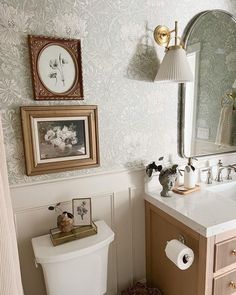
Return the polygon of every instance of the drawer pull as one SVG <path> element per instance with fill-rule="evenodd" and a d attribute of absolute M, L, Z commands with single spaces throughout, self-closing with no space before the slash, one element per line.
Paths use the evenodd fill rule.
<path fill-rule="evenodd" d="M 236 289 L 236 282 L 235 284 L 232 280 L 231 282 L 230 280 L 229 287 L 233 287 L 231 288 Z"/>
<path fill-rule="evenodd" d="M 231 251 L 232 255 L 236 256 L 236 249 L 234 249 L 233 251 L 232 249 L 232 253 Z"/>

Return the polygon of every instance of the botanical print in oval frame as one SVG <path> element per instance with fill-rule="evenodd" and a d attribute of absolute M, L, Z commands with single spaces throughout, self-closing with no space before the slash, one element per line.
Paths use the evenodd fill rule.
<path fill-rule="evenodd" d="M 83 99 L 82 71 L 81 58 L 81 51 L 80 40 L 74 39 L 64 39 L 41 36 L 34 36 L 30 35 L 28 36 L 31 58 L 32 76 L 35 99 L 40 100 L 65 99 Z"/>
<path fill-rule="evenodd" d="M 77 73 L 77 66 L 75 62 L 70 54 L 66 49 L 61 46 L 55 45 L 49 45 L 40 52 L 37 63 L 37 68 L 40 80 L 49 91 L 56 94 L 62 94 L 68 92 L 74 85 Z"/>

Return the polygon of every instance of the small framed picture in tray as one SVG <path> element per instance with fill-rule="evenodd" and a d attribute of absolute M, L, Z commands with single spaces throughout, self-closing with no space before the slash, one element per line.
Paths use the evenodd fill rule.
<path fill-rule="evenodd" d="M 85 226 L 92 225 L 92 213 L 91 202 L 91 198 L 76 198 L 72 200 L 73 206 L 74 224 L 74 225 L 79 226 Z"/>

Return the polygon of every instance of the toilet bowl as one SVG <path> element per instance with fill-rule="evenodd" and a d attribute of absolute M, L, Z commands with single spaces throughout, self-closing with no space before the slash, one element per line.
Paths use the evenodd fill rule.
<path fill-rule="evenodd" d="M 104 221 L 97 221 L 96 223 L 98 230 L 97 234 L 89 237 L 77 240 L 54 247 L 51 242 L 49 234 L 31 239 L 36 263 L 41 264 L 43 271 L 47 293 L 47 295 L 103 295 L 107 289 L 107 275 L 108 253 L 109 244 L 114 240 L 114 234 L 113 232 Z"/>

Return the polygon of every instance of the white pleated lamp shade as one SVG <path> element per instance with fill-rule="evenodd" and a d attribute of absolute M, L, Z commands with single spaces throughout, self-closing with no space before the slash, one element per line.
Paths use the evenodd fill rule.
<path fill-rule="evenodd" d="M 191 71 L 190 67 L 188 63 L 185 50 L 182 47 L 178 46 L 171 46 L 166 53 L 161 64 L 157 74 L 155 78 L 155 81 L 166 82 L 175 82 L 182 83 L 189 82 L 193 81 L 193 75 Z"/>

